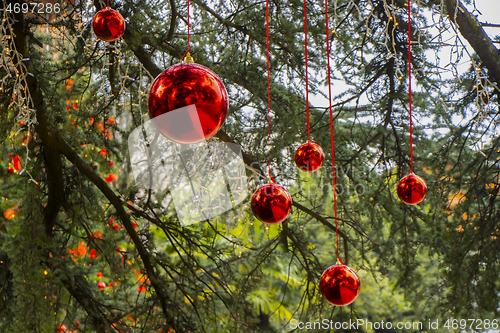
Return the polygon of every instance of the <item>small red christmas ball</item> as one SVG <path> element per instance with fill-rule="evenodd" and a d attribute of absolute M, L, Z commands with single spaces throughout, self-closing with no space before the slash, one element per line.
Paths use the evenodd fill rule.
<path fill-rule="evenodd" d="M 330 303 L 337 306 L 344 306 L 350 304 L 358 297 L 360 290 L 360 279 L 353 269 L 343 264 L 337 264 L 332 266 L 331 266 L 324 271 L 320 279 L 320 291 L 326 300 Z"/>
<path fill-rule="evenodd" d="M 106 288 L 106 283 L 105 283 L 102 281 L 98 281 L 97 284 L 98 288 L 101 289 L 101 290 Z"/>
<path fill-rule="evenodd" d="M 300 169 L 304 171 L 311 172 L 315 171 L 320 168 L 324 160 L 324 153 L 320 145 L 314 142 L 308 142 L 303 144 L 296 150 L 295 155 L 295 163 Z"/>
<path fill-rule="evenodd" d="M 107 7 L 97 12 L 93 19 L 92 24 L 93 30 L 96 36 L 100 39 L 107 42 L 115 41 L 121 37 L 125 29 L 125 21 L 121 14 L 117 11 L 108 7 Z"/>
<path fill-rule="evenodd" d="M 215 135 L 224 123 L 228 109 L 228 98 L 226 89 L 220 78 L 211 70 L 199 64 L 184 62 L 168 68 L 155 78 L 148 95 L 148 112 L 156 127 L 164 136 L 176 142 L 189 144 L 204 141 Z"/>
<path fill-rule="evenodd" d="M 415 205 L 421 202 L 425 198 L 427 190 L 427 186 L 424 180 L 420 177 L 412 173 L 410 173 L 399 180 L 397 187 L 397 193 L 400 200 L 407 204 L 411 205 Z"/>
<path fill-rule="evenodd" d="M 292 200 L 288 191 L 280 185 L 274 184 L 267 184 L 258 188 L 252 196 L 251 201 L 251 208 L 256 218 L 262 222 L 268 224 L 276 224 L 285 220 L 290 215 L 292 204 Z"/>
<path fill-rule="evenodd" d="M 56 328 L 56 332 L 59 333 L 65 332 L 66 331 L 66 327 L 63 323 L 62 325 L 60 325 Z"/>

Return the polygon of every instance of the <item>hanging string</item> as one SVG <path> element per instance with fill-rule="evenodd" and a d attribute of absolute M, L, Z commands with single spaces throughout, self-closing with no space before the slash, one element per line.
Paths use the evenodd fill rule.
<path fill-rule="evenodd" d="M 111 7 L 109 5 L 109 0 L 107 0 L 107 8 Z"/>
<path fill-rule="evenodd" d="M 410 149 L 411 173 L 413 173 L 413 148 L 412 127 L 412 101 L 411 78 L 411 55 L 412 57 L 411 50 L 411 9 L 410 4 L 411 0 L 408 0 L 408 55 L 409 77 L 409 104 L 410 126 Z"/>
<path fill-rule="evenodd" d="M 187 40 L 188 38 L 187 42 L 188 46 L 187 47 L 187 52 L 191 51 L 190 50 L 190 0 L 187 0 Z"/>
<path fill-rule="evenodd" d="M 305 74 L 306 96 L 306 107 L 307 121 L 307 125 L 308 141 L 310 141 L 310 136 L 309 115 L 309 111 L 308 90 L 308 62 L 307 41 L 307 15 L 306 0 L 304 0 L 304 16 L 305 38 Z"/>
<path fill-rule="evenodd" d="M 335 223 L 336 233 L 337 255 L 337 259 L 341 262 L 339 254 L 339 237 L 338 233 L 337 210 L 336 182 L 334 151 L 333 121 L 333 116 L 331 98 L 331 85 L 330 62 L 329 32 L 328 13 L 328 7 L 327 0 L 325 0 L 325 11 L 326 33 L 327 61 L 328 88 L 329 98 L 330 125 L 331 142 L 332 156 L 333 190 L 334 200 L 334 209 Z"/>
<path fill-rule="evenodd" d="M 269 0 L 266 0 L 266 33 L 267 41 L 266 45 L 267 47 L 266 51 L 267 63 L 267 99 L 268 105 L 267 110 L 268 132 L 268 146 L 270 143 L 270 133 L 271 135 L 270 126 L 271 128 L 270 121 L 270 82 L 269 49 Z M 269 179 L 274 183 L 275 183 L 274 179 L 271 174 L 271 152 L 269 152 L 269 160 L 268 169 Z"/>

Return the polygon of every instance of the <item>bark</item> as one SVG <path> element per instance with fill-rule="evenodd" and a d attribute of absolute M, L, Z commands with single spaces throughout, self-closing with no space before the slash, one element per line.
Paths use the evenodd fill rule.
<path fill-rule="evenodd" d="M 461 34 L 468 42 L 480 58 L 483 66 L 487 68 L 490 74 L 498 84 L 500 81 L 500 56 L 498 50 L 494 45 L 491 40 L 485 32 L 481 24 L 477 20 L 475 16 L 468 12 L 462 3 L 458 0 L 443 0 L 446 6 L 448 17 L 452 23 L 456 24 Z"/>
<path fill-rule="evenodd" d="M 64 190 L 63 167 L 60 153 L 54 147 L 54 132 L 46 113 L 37 114 L 37 122 L 34 126 L 40 137 L 43 143 L 43 152 L 46 169 L 48 193 L 48 198 L 47 205 L 44 210 L 44 223 L 47 235 L 50 236 L 54 226 L 64 198 Z M 16 62 L 23 58 L 29 58 L 29 51 L 27 39 L 29 31 L 22 13 L 15 13 L 15 21 L 12 27 L 12 32 L 15 37 L 14 41 L 18 52 L 12 54 Z M 45 109 L 46 105 L 36 80 L 34 76 L 27 74 L 26 79 L 27 85 L 36 109 Z M 33 72 L 34 67 L 32 60 L 23 61 L 29 74 Z M 18 70 L 21 74 L 23 71 L 21 67 Z M 11 1 L 12 5 L 17 1 Z"/>

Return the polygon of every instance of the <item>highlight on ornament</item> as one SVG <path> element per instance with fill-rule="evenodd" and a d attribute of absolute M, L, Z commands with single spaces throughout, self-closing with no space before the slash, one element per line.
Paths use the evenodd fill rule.
<path fill-rule="evenodd" d="M 105 7 L 97 12 L 94 17 L 92 23 L 92 27 L 95 34 L 98 38 L 109 43 L 118 39 L 122 36 L 125 29 L 125 21 L 121 14 L 117 11 L 109 7 Z"/>
<path fill-rule="evenodd" d="M 407 204 L 412 205 L 418 204 L 423 201 L 426 195 L 427 190 L 427 186 L 425 182 L 422 178 L 418 176 L 413 173 L 410 173 L 399 180 L 397 187 L 397 194 L 400 200 Z"/>
<path fill-rule="evenodd" d="M 295 162 L 297 166 L 302 170 L 308 172 L 314 172 L 320 168 L 324 160 L 324 153 L 320 145 L 314 142 L 308 142 L 303 144 L 296 150 L 295 155 Z"/>
<path fill-rule="evenodd" d="M 154 120 L 155 125 L 160 133 L 169 139 L 177 143 L 190 144 L 197 143 L 209 139 L 217 133 L 224 123 L 228 110 L 228 97 L 226 89 L 220 78 L 211 70 L 199 64 L 193 63 L 188 52 L 185 61 L 168 68 L 156 77 L 149 91 L 147 104 L 149 117 Z"/>
<path fill-rule="evenodd" d="M 331 266 L 324 271 L 320 279 L 320 283 L 319 285 L 320 291 L 324 298 L 330 303 L 337 306 L 344 306 L 352 303 L 358 297 L 360 290 L 360 280 L 356 272 L 348 266 L 343 264 L 339 259 L 336 265 Z"/>
<path fill-rule="evenodd" d="M 256 218 L 260 221 L 267 224 L 277 224 L 282 222 L 291 214 L 292 199 L 288 191 L 283 187 L 277 184 L 265 184 L 257 189 L 252 196 L 251 201 L 251 209 Z"/>

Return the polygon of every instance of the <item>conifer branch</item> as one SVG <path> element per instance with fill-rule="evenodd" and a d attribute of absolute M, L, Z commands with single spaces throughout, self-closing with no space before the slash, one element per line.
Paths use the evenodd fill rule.
<path fill-rule="evenodd" d="M 129 28 L 129 36 L 124 34 L 124 38 L 127 43 L 139 60 L 150 74 L 155 77 L 161 73 L 161 69 L 152 62 L 151 58 L 140 45 L 134 44 L 129 38 L 138 33 Z M 293 204 L 298 209 L 315 218 L 327 227 L 333 230 L 336 228 L 325 218 L 318 213 L 294 201 Z M 264 174 L 258 166 L 261 164 L 255 160 L 247 153 L 241 150 L 244 162 L 249 167 L 259 171 L 260 175 Z M 220 129 L 216 136 L 224 142 L 234 143 L 234 140 L 226 133 Z M 369 86 L 375 82 L 377 78 L 383 74 L 387 66 L 384 66 L 370 81 L 368 85 Z M 339 234 L 342 238 L 348 239 L 346 234 L 340 231 Z M 363 91 L 368 88 L 367 86 Z"/>
<path fill-rule="evenodd" d="M 63 167 L 60 154 L 54 147 L 54 136 L 57 135 L 53 127 L 49 125 L 50 121 L 47 116 L 46 112 L 41 112 L 37 114 L 37 121 L 34 125 L 43 143 L 43 151 L 46 168 L 48 192 L 48 200 L 44 212 L 44 222 L 47 235 L 51 235 L 58 214 L 65 196 L 64 191 Z M 22 12 L 18 13 L 14 13 L 15 21 L 11 28 L 18 54 L 12 55 L 18 59 L 23 58 L 30 59 L 28 41 L 29 29 L 24 19 Z M 27 74 L 25 80 L 27 86 L 24 98 L 27 99 L 29 93 L 36 109 L 46 110 L 45 102 L 35 77 Z M 34 72 L 32 60 L 28 60 L 23 62 L 29 74 Z M 22 73 L 21 62 L 17 62 L 17 68 L 18 73 Z"/>
<path fill-rule="evenodd" d="M 479 57 L 484 65 L 498 84 L 500 81 L 500 55 L 498 50 L 494 45 L 475 16 L 471 14 L 459 0 L 444 0 L 448 14 L 448 18 L 452 23 L 457 25 L 458 29 L 462 35 L 467 40 Z"/>
<path fill-rule="evenodd" d="M 50 124 L 43 95 L 35 76 L 27 75 L 26 80 L 26 90 L 31 96 L 37 116 L 37 122 L 34 126 L 43 144 L 44 159 L 47 176 L 48 190 L 48 200 L 47 205 L 44 210 L 44 223 L 47 236 L 51 237 L 57 216 L 59 212 L 65 197 L 64 190 L 63 167 L 60 150 L 57 147 L 57 143 L 60 139 L 59 133 L 55 127 Z M 91 293 L 85 289 L 84 284 L 73 281 L 69 275 L 65 275 L 60 278 L 63 284 L 68 291 L 84 308 L 87 313 L 91 318 L 96 332 L 101 333 L 105 332 L 106 321 L 102 313 L 92 298 L 87 297 Z M 29 47 L 27 43 L 28 28 L 22 13 L 15 14 L 15 22 L 12 26 L 15 44 L 18 51 L 20 50 L 24 57 L 29 58 Z M 32 60 L 25 62 L 29 73 L 33 73 L 33 67 Z"/>
<path fill-rule="evenodd" d="M 151 260 L 151 256 L 145 247 L 133 226 L 129 216 L 124 209 L 122 201 L 97 173 L 63 140 L 58 140 L 57 146 L 61 153 L 85 175 L 106 197 L 114 207 L 127 232 L 132 240 L 140 256 L 146 270 L 147 275 L 158 296 L 162 309 L 163 313 L 168 324 L 174 329 L 179 332 L 183 332 L 182 328 L 174 319 L 170 314 L 169 307 L 174 304 L 166 292 L 155 268 Z M 189 322 L 185 317 L 185 323 Z"/>

